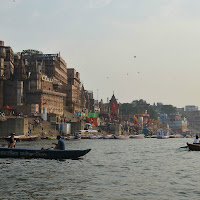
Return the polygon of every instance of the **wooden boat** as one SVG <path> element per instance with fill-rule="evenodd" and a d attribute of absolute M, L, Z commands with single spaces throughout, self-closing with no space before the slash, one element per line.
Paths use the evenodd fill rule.
<path fill-rule="evenodd" d="M 194 151 L 200 151 L 200 143 L 194 144 L 187 143 L 187 144 L 189 148 L 189 150 Z"/>
<path fill-rule="evenodd" d="M 59 159 L 57 160 L 66 159 L 77 159 L 87 154 L 91 149 L 81 150 L 65 150 L 47 149 L 31 148 L 21 147 L 17 147 L 13 149 L 11 148 L 4 147 L 0 147 L 0 158 L 24 158 L 28 159 L 35 158 L 54 159 Z"/>
<path fill-rule="evenodd" d="M 145 139 L 144 134 L 140 134 L 138 135 L 133 135 L 129 136 L 129 138 L 134 139 L 144 139 L 144 137 Z"/>
<path fill-rule="evenodd" d="M 121 135 L 117 136 L 114 136 L 114 139 L 129 139 L 129 136 L 127 135 Z"/>
<path fill-rule="evenodd" d="M 179 135 L 170 135 L 169 138 L 181 138 L 183 136 Z"/>

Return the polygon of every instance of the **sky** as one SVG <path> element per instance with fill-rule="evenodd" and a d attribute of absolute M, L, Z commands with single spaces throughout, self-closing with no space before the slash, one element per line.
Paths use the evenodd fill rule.
<path fill-rule="evenodd" d="M 113 92 L 120 103 L 129 103 L 135 100 L 143 99 L 151 104 L 159 102 L 173 105 L 177 107 L 183 107 L 186 105 L 195 105 L 200 107 L 200 23 L 199 0 L 83 0 L 0 0 L 0 40 L 4 41 L 6 46 L 11 46 L 15 53 L 27 49 L 34 49 L 42 51 L 44 53 L 56 53 L 60 52 L 62 57 L 67 63 L 67 68 L 75 68 L 80 74 L 82 82 L 86 90 L 93 90 L 95 99 L 106 101 L 111 98 Z"/>

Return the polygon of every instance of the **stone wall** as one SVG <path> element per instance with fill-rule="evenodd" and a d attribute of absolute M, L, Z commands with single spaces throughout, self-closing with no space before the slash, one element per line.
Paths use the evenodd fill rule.
<path fill-rule="evenodd" d="M 85 124 L 82 122 L 71 122 L 71 134 L 75 134 L 77 131 L 84 130 L 84 128 Z"/>
<path fill-rule="evenodd" d="M 0 124 L 0 137 L 4 137 L 4 136 L 6 137 L 10 135 L 10 134 L 14 132 L 17 135 L 22 135 L 26 134 L 27 131 L 28 133 L 28 119 L 24 118 L 10 118 L 5 121 L 1 121 Z"/>

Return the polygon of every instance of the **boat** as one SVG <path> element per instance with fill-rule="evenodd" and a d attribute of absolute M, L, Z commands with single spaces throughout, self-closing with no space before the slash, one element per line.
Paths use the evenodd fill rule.
<path fill-rule="evenodd" d="M 192 138 L 192 136 L 190 135 L 186 135 L 185 138 Z"/>
<path fill-rule="evenodd" d="M 140 134 L 138 135 L 133 135 L 129 136 L 129 138 L 134 139 L 144 139 L 144 137 L 145 139 L 144 134 Z"/>
<path fill-rule="evenodd" d="M 157 131 L 156 136 L 157 134 L 157 139 L 168 139 L 169 138 L 169 134 L 168 131 L 164 131 L 161 129 Z"/>
<path fill-rule="evenodd" d="M 187 145 L 189 148 L 189 150 L 194 151 L 200 151 L 200 143 L 194 144 L 187 143 Z"/>
<path fill-rule="evenodd" d="M 169 138 L 182 138 L 183 136 L 179 134 L 175 134 L 177 135 L 170 135 Z"/>
<path fill-rule="evenodd" d="M 65 140 L 71 140 L 69 141 L 73 140 L 76 141 L 81 139 L 81 137 L 77 136 L 67 136 L 62 138 Z"/>
<path fill-rule="evenodd" d="M 81 150 L 65 150 L 47 149 L 21 147 L 12 148 L 4 147 L 0 147 L 0 158 L 23 158 L 28 159 L 35 158 L 52 159 L 56 159 L 60 160 L 65 159 L 77 159 L 85 155 L 89 152 L 91 151 L 91 149 Z"/>
<path fill-rule="evenodd" d="M 129 139 L 129 136 L 127 135 L 121 135 L 117 136 L 114 136 L 114 139 Z"/>
<path fill-rule="evenodd" d="M 106 135 L 102 138 L 105 139 L 114 139 L 114 135 Z"/>

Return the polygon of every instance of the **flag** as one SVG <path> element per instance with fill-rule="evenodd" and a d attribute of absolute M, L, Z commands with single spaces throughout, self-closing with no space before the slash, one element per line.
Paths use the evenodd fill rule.
<path fill-rule="evenodd" d="M 45 102 L 42 104 L 45 105 L 47 103 Z"/>
<path fill-rule="evenodd" d="M 181 128 L 177 131 L 180 133 L 182 132 Z"/>

